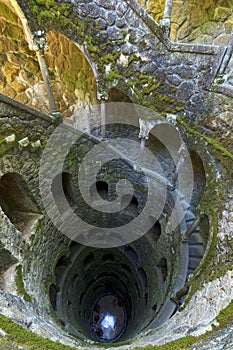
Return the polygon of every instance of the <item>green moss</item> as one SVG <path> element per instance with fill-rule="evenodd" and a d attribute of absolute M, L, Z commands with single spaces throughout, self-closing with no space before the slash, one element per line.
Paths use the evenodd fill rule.
<path fill-rule="evenodd" d="M 186 122 L 184 122 L 183 118 L 177 118 L 177 120 L 190 134 L 199 136 L 200 137 L 206 141 L 216 149 L 216 150 L 221 152 L 223 156 L 227 157 L 233 161 L 233 154 L 230 152 L 219 143 L 218 141 L 207 136 L 190 127 Z"/>
<path fill-rule="evenodd" d="M 56 26 L 59 20 L 59 27 L 64 28 L 69 27 L 76 30 L 82 38 L 84 33 L 83 28 L 83 24 L 80 22 L 75 23 L 71 19 L 67 18 L 71 12 L 71 6 L 68 4 L 58 4 L 53 0 L 47 0 L 49 1 L 41 0 L 29 0 L 28 3 L 33 13 L 37 19 L 39 24 L 43 24 L 47 26 L 52 23 Z"/>
<path fill-rule="evenodd" d="M 119 71 L 113 71 L 109 73 L 106 78 L 108 81 L 120 80 L 122 77 L 118 72 Z"/>
<path fill-rule="evenodd" d="M 135 93 L 139 99 L 139 100 L 141 103 L 142 105 L 143 103 L 143 95 L 139 88 L 138 88 L 135 86 L 133 86 L 133 89 Z"/>
<path fill-rule="evenodd" d="M 100 52 L 99 48 L 95 46 L 94 42 L 93 41 L 92 37 L 86 35 L 84 38 L 87 44 L 88 51 L 91 53 L 94 53 L 99 54 Z"/>
<path fill-rule="evenodd" d="M 213 327 L 212 331 L 209 331 L 206 333 L 197 337 L 191 336 L 184 337 L 168 343 L 161 346 L 151 346 L 151 345 L 141 348 L 137 348 L 135 349 L 153 350 L 151 349 L 170 350 L 188 350 L 192 348 L 194 344 L 204 340 L 208 340 L 212 335 L 216 333 L 216 331 L 223 329 L 232 323 L 233 305 L 233 300 L 228 306 L 228 307 L 222 310 L 217 317 L 217 321 L 220 325 L 218 327 L 214 326 Z"/>
<path fill-rule="evenodd" d="M 137 83 L 137 81 L 131 81 L 126 84 L 130 87 L 133 87 L 134 89 L 134 87 Z"/>
<path fill-rule="evenodd" d="M 129 56 L 128 63 L 129 64 L 134 61 L 138 61 L 141 59 L 135 54 L 133 55 L 130 57 Z"/>
<path fill-rule="evenodd" d="M 23 296 L 24 300 L 28 302 L 31 302 L 31 298 L 30 297 L 26 292 L 24 286 L 22 272 L 22 265 L 18 265 L 16 268 L 16 278 L 15 280 L 17 288 L 17 291 L 19 295 Z"/>
<path fill-rule="evenodd" d="M 209 180 L 206 194 L 203 198 L 201 206 L 201 210 L 207 214 L 209 218 L 212 236 L 207 253 L 201 263 L 195 271 L 188 283 L 189 288 L 189 293 L 181 310 L 183 309 L 197 290 L 199 290 L 202 285 L 222 276 L 229 270 L 232 269 L 232 262 L 226 263 L 223 256 L 221 264 L 221 256 L 216 263 L 216 258 L 218 254 L 217 250 L 218 238 L 218 213 L 222 212 L 221 194 L 225 192 L 226 183 L 220 181 L 216 182 L 215 177 L 211 175 L 211 180 Z M 219 152 L 220 156 L 215 155 L 222 161 L 222 159 L 227 158 L 229 164 L 229 159 L 232 160 L 233 155 L 227 150 L 217 141 L 212 139 L 201 133 L 197 130 L 192 128 L 186 123 L 182 117 L 176 119 L 180 125 L 182 125 L 187 132 L 194 136 L 202 139 Z"/>
<path fill-rule="evenodd" d="M 219 323 L 221 328 L 225 328 L 230 324 L 232 324 L 233 306 L 233 301 L 231 301 L 231 303 L 224 309 L 220 312 L 216 319 L 218 323 Z"/>
<path fill-rule="evenodd" d="M 88 44 L 88 51 L 91 53 L 98 53 L 99 51 L 99 49 L 95 46 L 90 44 L 89 46 Z"/>
<path fill-rule="evenodd" d="M 50 9 L 50 8 L 55 6 L 55 1 L 53 0 L 45 0 L 47 1 L 41 0 L 37 0 L 38 4 L 43 5 L 48 9 Z"/>
<path fill-rule="evenodd" d="M 217 223 L 217 217 L 215 209 L 212 209 L 216 207 L 213 202 L 211 206 L 210 204 L 210 209 L 212 221 L 213 230 L 213 234 L 211 238 L 211 242 L 209 247 L 208 252 L 203 259 L 201 264 L 197 267 L 194 273 L 187 283 L 187 287 L 189 288 L 189 292 L 182 307 L 180 309 L 181 312 L 192 298 L 192 297 L 204 284 L 220 276 L 215 274 L 218 272 L 215 269 L 213 274 L 211 274 L 213 265 L 213 261 L 217 254 L 217 230 L 218 232 Z"/>
<path fill-rule="evenodd" d="M 115 50 L 113 50 L 112 54 L 108 54 L 104 56 L 103 56 L 102 61 L 105 65 L 106 64 L 117 62 L 115 61 L 120 57 L 120 53 Z"/>
<path fill-rule="evenodd" d="M 32 350 L 69 350 L 73 348 L 63 345 L 59 343 L 53 342 L 49 340 L 28 331 L 23 328 L 4 316 L 0 314 L 0 328 L 8 334 L 4 339 L 4 343 L 8 345 L 9 343 L 9 349 L 13 349 L 15 345 L 23 346 L 27 349 Z M 233 305 L 232 301 L 228 306 L 228 307 L 221 311 L 217 318 L 219 325 L 218 327 L 213 326 L 213 330 L 206 333 L 197 337 L 191 336 L 184 337 L 168 343 L 164 345 L 160 346 L 152 346 L 150 345 L 143 348 L 139 347 L 135 349 L 153 350 L 151 349 L 170 350 L 187 350 L 191 349 L 193 345 L 202 340 L 207 340 L 218 330 L 220 330 L 232 323 Z M 115 346 L 120 346 L 118 342 Z M 126 345 L 123 342 L 122 345 Z M 114 346 L 113 344 L 110 346 Z"/>
<path fill-rule="evenodd" d="M 60 344 L 44 338 L 34 333 L 33 334 L 4 316 L 0 314 L 0 327 L 3 331 L 7 333 L 5 340 L 12 344 L 22 346 L 27 349 L 34 350 L 69 350 L 73 348 Z"/>
<path fill-rule="evenodd" d="M 184 111 L 184 107 L 182 106 L 176 106 L 175 109 L 177 112 Z"/>

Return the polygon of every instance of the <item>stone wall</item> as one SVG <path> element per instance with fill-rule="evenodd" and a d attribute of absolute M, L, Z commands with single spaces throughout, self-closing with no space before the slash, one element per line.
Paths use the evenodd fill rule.
<path fill-rule="evenodd" d="M 162 20 L 164 13 L 165 0 L 138 0 L 138 1 L 142 7 L 146 10 L 148 14 L 152 16 L 158 23 Z"/>
<path fill-rule="evenodd" d="M 21 102 L 32 106 L 36 106 L 36 100 L 45 94 L 45 92 L 35 53 L 29 50 L 27 42 L 25 38 L 21 21 L 15 13 L 2 2 L 0 4 L 0 11 L 1 35 L 0 39 L 1 47 L 1 52 L 0 57 L 1 61 L 0 76 L 0 91 L 4 94 Z M 38 101 L 38 108 L 42 108 L 42 103 Z M 44 110 L 47 110 L 46 105 L 47 103 L 43 101 L 43 105 L 45 104 Z"/>
<path fill-rule="evenodd" d="M 0 8 L 1 36 L 0 41 L 1 45 L 0 64 L 1 62 L 0 77 L 0 92 L 16 100 L 32 107 L 44 113 L 49 113 L 50 111 L 46 88 L 41 74 L 36 53 L 28 48 L 28 44 L 26 40 L 22 24 L 18 16 L 8 7 L 4 3 L 0 2 Z M 76 112 L 87 105 L 96 102 L 96 81 L 92 70 L 89 64 L 77 46 L 64 36 L 54 31 L 50 31 L 47 36 L 49 48 L 45 53 L 46 58 L 53 90 L 58 110 L 64 113 L 64 117 L 69 117 Z"/>
<path fill-rule="evenodd" d="M 189 0 L 185 1 L 178 0 L 174 0 L 171 19 L 171 31 L 170 36 L 172 40 L 180 42 L 198 43 L 202 44 L 227 45 L 229 41 L 233 27 L 232 4 L 230 0 L 224 0 L 220 1 L 216 0 Z"/>
<path fill-rule="evenodd" d="M 174 0 L 173 3 L 171 17 L 171 29 L 170 36 L 171 40 L 178 42 L 185 42 L 203 44 L 223 45 L 227 46 L 233 27 L 232 5 L 230 0 L 224 0 L 220 1 L 216 0 Z M 157 0 L 139 0 L 140 5 L 159 23 L 162 20 L 164 13 L 165 0 L 155 1 Z"/>
<path fill-rule="evenodd" d="M 35 1 L 32 13 L 25 1 L 19 1 L 24 9 L 32 30 L 46 29 L 49 50 L 45 53 L 55 97 L 59 110 L 63 111 L 65 117 L 79 117 L 78 111 L 84 106 L 96 101 L 97 89 L 99 99 L 117 99 L 136 102 L 150 107 L 173 121 L 188 146 L 201 160 L 196 165 L 197 177 L 202 177 L 202 181 L 197 181 L 194 195 L 195 209 L 198 214 L 207 214 L 209 234 L 205 237 L 207 245 L 206 254 L 196 272 L 188 281 L 191 294 L 198 290 L 182 313 L 177 313 L 174 318 L 156 332 L 147 329 L 148 333 L 140 335 L 138 341 L 124 348 L 144 346 L 149 342 L 156 345 L 187 335 L 196 335 L 210 328 L 220 310 L 232 301 L 232 292 L 225 287 L 232 284 L 232 262 L 232 182 L 232 89 L 219 90 L 218 81 L 214 87 L 213 82 L 222 61 L 224 50 L 214 46 L 190 45 L 170 42 L 162 28 L 148 18 L 145 12 L 134 1 L 112 0 L 83 1 L 66 1 L 61 15 L 60 1 L 54 2 Z M 56 337 L 68 344 L 80 345 L 79 341 L 69 341 L 64 333 L 53 321 L 49 295 L 50 284 L 55 282 L 54 270 L 60 256 L 67 255 L 68 239 L 56 230 L 46 215 L 41 219 L 43 210 L 38 183 L 38 172 L 42 150 L 57 124 L 54 119 L 0 96 L 0 128 L 1 132 L 0 147 L 0 178 L 10 172 L 18 173 L 27 184 L 26 194 L 36 202 L 39 211 L 27 229 L 22 227 L 22 222 L 14 222 L 10 214 L 0 213 L 1 240 L 5 246 L 1 253 L 12 266 L 16 259 L 23 265 L 23 280 L 25 288 L 32 298 L 32 305 L 27 304 L 27 316 L 24 311 L 26 304 L 10 294 L 10 290 L 0 292 L 2 313 L 15 319 L 25 327 L 53 339 L 53 329 Z M 47 112 L 48 103 L 35 52 L 28 50 L 21 23 L 9 8 L 1 3 L 2 45 L 1 91 L 17 100 Z M 223 42 L 228 41 L 231 25 L 231 18 L 229 14 L 230 1 L 192 1 L 174 1 L 172 20 L 172 35 L 175 41 L 212 43 L 224 34 Z M 159 22 L 162 16 L 164 2 L 149 2 L 145 4 Z M 89 144 L 86 140 L 77 151 L 81 159 L 88 150 Z M 173 268 L 172 249 L 167 254 L 168 270 Z M 168 237 L 160 247 L 165 251 L 170 242 Z M 40 312 L 46 320 L 36 316 L 34 310 Z M 207 309 L 208 317 L 201 311 L 203 306 Z M 167 176 L 174 170 L 167 166 Z M 51 326 L 45 333 L 47 319 Z M 9 204 L 9 198 L 5 198 L 4 205 Z M 161 154 L 161 160 L 166 159 L 165 155 Z M 105 181 L 112 174 L 108 172 Z M 8 276 L 2 273 L 2 280 Z M 30 214 L 26 212 L 22 220 Z M 133 136 L 130 128 L 127 133 Z M 117 94 L 117 90 L 126 92 Z M 144 251 L 142 257 L 147 258 Z M 205 283 L 204 288 L 199 287 Z"/>
<path fill-rule="evenodd" d="M 211 68 L 214 64 L 217 68 L 220 61 L 221 48 L 210 46 L 206 47 L 198 46 L 174 45 L 168 41 L 161 28 L 154 22 L 147 18 L 146 13 L 140 14 L 141 9 L 136 2 L 132 2 L 130 6 L 120 0 L 106 3 L 98 2 L 87 3 L 79 2 L 74 4 L 66 2 L 67 9 L 64 13 L 64 18 L 59 23 L 56 19 L 56 7 L 51 7 L 49 13 L 41 6 L 37 4 L 36 8 L 39 24 L 32 20 L 29 7 L 24 10 L 33 29 L 40 28 L 47 30 L 54 27 L 75 42 L 84 46 L 87 57 L 95 69 L 98 81 L 98 97 L 107 99 L 109 90 L 114 87 L 124 91 L 133 102 L 148 106 L 160 112 L 171 112 L 186 111 L 192 114 L 192 104 L 188 101 L 204 99 L 204 91 L 214 78 L 217 70 Z M 195 109 L 200 108 L 200 113 L 204 112 L 203 107 L 195 103 Z M 72 13 L 76 13 L 75 19 Z M 101 27 L 97 20 L 101 21 Z"/>
<path fill-rule="evenodd" d="M 97 92 L 96 81 L 92 68 L 85 57 L 75 43 L 71 41 L 63 35 L 55 31 L 50 31 L 47 35 L 47 40 L 49 49 L 45 54 L 55 98 L 58 110 L 64 113 L 64 117 L 70 117 L 81 109 L 88 105 L 96 103 L 96 96 Z"/>

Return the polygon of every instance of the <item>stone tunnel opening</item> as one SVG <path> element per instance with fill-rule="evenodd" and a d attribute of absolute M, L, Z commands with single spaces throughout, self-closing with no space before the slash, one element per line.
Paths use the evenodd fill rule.
<path fill-rule="evenodd" d="M 25 181 L 21 175 L 17 173 L 8 173 L 2 176 L 0 180 L 0 205 L 4 212 L 9 218 L 14 225 L 20 230 L 25 230 L 28 224 L 36 218 L 41 213 Z"/>

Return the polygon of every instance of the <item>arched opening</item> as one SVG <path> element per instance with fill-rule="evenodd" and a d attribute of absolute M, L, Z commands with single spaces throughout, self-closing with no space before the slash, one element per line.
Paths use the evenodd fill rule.
<path fill-rule="evenodd" d="M 127 195 L 123 195 L 121 199 L 121 209 L 124 210 L 124 208 L 130 213 L 136 216 L 138 215 L 139 211 L 139 204 L 137 198 L 134 196 L 133 196 L 126 194 Z"/>
<path fill-rule="evenodd" d="M 158 264 L 157 265 L 157 266 L 160 270 L 161 279 L 163 283 L 166 281 L 167 275 L 167 261 L 164 257 L 162 258 L 161 258 Z"/>
<path fill-rule="evenodd" d="M 70 206 L 71 206 L 75 205 L 73 187 L 72 178 L 71 174 L 64 172 L 62 173 L 57 175 L 54 179 L 52 183 L 51 190 L 55 201 L 60 211 L 63 212 L 64 204 L 64 200 L 67 200 Z"/>
<path fill-rule="evenodd" d="M 109 187 L 107 182 L 99 180 L 100 181 L 96 181 L 96 183 L 92 184 L 90 188 L 90 196 L 92 200 L 96 200 L 98 199 L 97 193 L 103 198 L 104 200 L 108 200 L 109 192 Z M 96 194 L 96 190 L 97 192 Z"/>
<path fill-rule="evenodd" d="M 109 91 L 109 97 L 107 102 L 121 102 L 132 103 L 131 99 L 123 92 L 120 90 L 116 88 L 111 88 Z"/>
<path fill-rule="evenodd" d="M 37 219 L 39 214 L 41 213 L 26 184 L 22 176 L 16 173 L 7 173 L 1 177 L 0 182 L 0 205 L 5 213 L 9 218 L 16 228 L 23 232 L 27 229 L 29 225 Z"/>
<path fill-rule="evenodd" d="M 190 155 L 191 160 L 192 162 L 194 177 L 193 192 L 192 199 L 191 203 L 194 207 L 197 206 L 203 196 L 206 184 L 206 179 L 204 166 L 201 158 L 197 152 L 193 151 L 192 151 Z"/>
<path fill-rule="evenodd" d="M 59 285 L 60 281 L 60 278 L 61 280 L 63 274 L 66 270 L 69 265 L 69 262 L 66 256 L 62 256 L 58 261 L 56 265 L 55 271 L 56 281 L 56 285 Z"/>
<path fill-rule="evenodd" d="M 151 244 L 155 245 L 158 241 L 161 235 L 161 226 L 158 220 L 148 231 L 146 234 L 147 239 L 149 239 L 151 243 Z M 152 221 L 150 222 L 154 222 L 154 221 L 153 217 L 148 219 Z"/>

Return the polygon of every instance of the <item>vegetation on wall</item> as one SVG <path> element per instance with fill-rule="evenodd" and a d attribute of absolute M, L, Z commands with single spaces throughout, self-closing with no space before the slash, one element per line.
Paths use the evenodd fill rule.
<path fill-rule="evenodd" d="M 0 315 L 0 328 L 7 334 L 5 338 L 0 338 L 0 345 L 4 344 L 10 348 L 8 349 L 13 349 L 15 344 L 23 347 L 29 350 L 69 350 L 73 347 L 66 346 L 41 337 L 41 336 L 30 332 L 25 329 L 2 315 Z M 214 334 L 218 331 L 232 324 L 233 302 L 231 302 L 228 307 L 221 311 L 216 320 L 219 324 L 219 327 L 213 326 L 213 330 L 197 337 L 191 336 L 184 337 L 174 341 L 161 346 L 148 346 L 141 348 L 134 348 L 138 350 L 139 349 L 150 350 L 154 349 L 169 350 L 173 349 L 176 350 L 187 350 L 191 349 L 192 345 L 197 343 L 202 340 L 207 340 Z M 93 346 L 89 345 L 90 349 Z"/>
<path fill-rule="evenodd" d="M 208 144 L 213 146 L 216 150 L 221 152 L 224 157 L 228 157 L 229 159 L 233 161 L 233 154 L 230 152 L 224 147 L 216 140 L 207 136 L 204 134 L 190 127 L 183 119 L 184 118 L 177 118 L 178 121 L 190 134 L 199 136 L 200 137 L 206 141 L 208 142 Z"/>
<path fill-rule="evenodd" d="M 31 298 L 30 297 L 25 290 L 24 285 L 22 271 L 22 265 L 18 265 L 16 268 L 16 278 L 15 280 L 17 288 L 17 291 L 19 295 L 23 296 L 24 300 L 28 302 L 31 302 Z"/>

